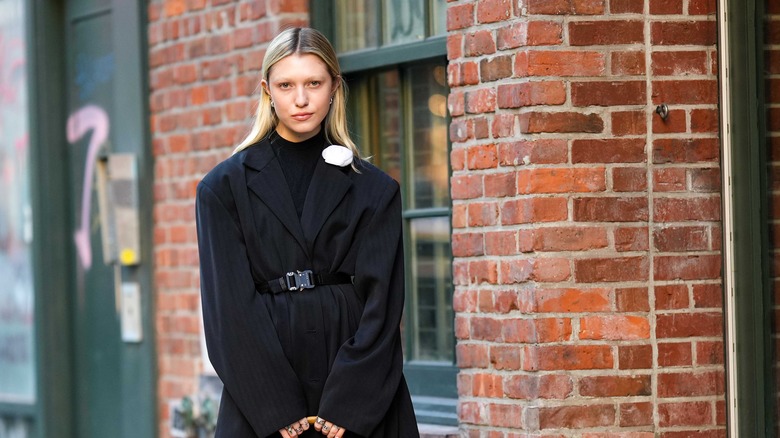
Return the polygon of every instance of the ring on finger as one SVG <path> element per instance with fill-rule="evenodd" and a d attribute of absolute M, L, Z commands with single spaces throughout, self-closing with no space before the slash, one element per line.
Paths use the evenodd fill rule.
<path fill-rule="evenodd" d="M 319 418 L 316 419 L 316 423 L 320 425 L 324 425 L 326 421 L 325 419 L 317 417 Z"/>
<path fill-rule="evenodd" d="M 288 433 L 292 435 L 294 431 L 293 427 L 292 426 L 288 426 L 286 429 Z"/>
<path fill-rule="evenodd" d="M 328 431 L 330 428 L 330 426 L 326 425 L 325 424 L 322 428 L 323 431 L 328 432 Z"/>
<path fill-rule="evenodd" d="M 335 425 L 333 425 L 332 428 L 334 432 L 338 432 L 341 428 L 339 426 Z"/>

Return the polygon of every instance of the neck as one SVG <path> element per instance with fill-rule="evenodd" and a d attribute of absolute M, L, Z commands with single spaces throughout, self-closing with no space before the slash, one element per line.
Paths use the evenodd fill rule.
<path fill-rule="evenodd" d="M 299 133 L 292 131 L 288 129 L 279 129 L 283 127 L 277 126 L 276 133 L 282 138 L 290 142 L 296 143 L 305 141 L 310 139 L 316 136 L 321 132 L 322 128 L 318 127 L 315 131 L 311 131 L 306 133 Z"/>

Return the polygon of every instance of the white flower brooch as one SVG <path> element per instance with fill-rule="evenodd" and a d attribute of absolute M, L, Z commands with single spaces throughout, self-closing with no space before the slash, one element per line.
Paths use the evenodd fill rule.
<path fill-rule="evenodd" d="M 347 147 L 339 145 L 330 145 L 322 151 L 322 156 L 326 163 L 342 167 L 350 165 L 353 160 L 353 152 Z"/>

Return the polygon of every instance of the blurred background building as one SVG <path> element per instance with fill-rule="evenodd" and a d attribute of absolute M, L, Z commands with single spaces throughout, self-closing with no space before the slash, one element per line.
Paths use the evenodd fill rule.
<path fill-rule="evenodd" d="M 763 0 L 252 0 L 0 0 L 0 437 L 165 437 L 185 435 L 182 399 L 216 400 L 221 387 L 203 347 L 194 212 L 195 185 L 246 135 L 255 106 L 262 58 L 268 42 L 285 26 L 311 25 L 326 33 L 337 49 L 348 86 L 351 126 L 361 151 L 400 182 L 403 190 L 407 273 L 407 305 L 403 326 L 406 373 L 422 427 L 428 437 L 675 437 L 776 436 L 778 423 L 777 340 L 777 247 L 780 105 L 780 3 Z"/>

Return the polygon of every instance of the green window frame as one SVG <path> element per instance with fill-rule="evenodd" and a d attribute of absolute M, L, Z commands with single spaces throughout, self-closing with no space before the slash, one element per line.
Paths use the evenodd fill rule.
<path fill-rule="evenodd" d="M 382 1 L 337 0 L 332 2 L 310 2 L 312 25 L 323 32 L 334 44 L 349 91 L 348 115 L 351 129 L 362 152 L 371 157 L 371 161 L 398 180 L 402 187 L 407 293 L 403 329 L 405 357 L 404 369 L 419 423 L 457 425 L 457 401 L 454 324 L 452 307 L 451 202 L 449 191 L 449 154 L 446 69 L 446 39 L 443 19 L 446 2 L 442 0 Z M 444 185 L 432 190 L 425 180 L 425 163 L 438 167 L 437 177 L 444 173 Z M 434 144 L 445 144 L 444 148 L 432 146 L 420 147 L 426 134 L 419 126 L 429 126 L 427 135 L 440 140 Z M 438 116 L 426 122 L 426 105 Z M 401 26 L 393 16 L 405 20 Z"/>
<path fill-rule="evenodd" d="M 718 21 L 726 62 L 720 62 L 722 116 L 721 125 L 724 193 L 724 286 L 726 319 L 727 403 L 729 434 L 734 436 L 775 437 L 777 428 L 777 403 L 776 346 L 771 338 L 773 331 L 771 267 L 772 247 L 768 222 L 771 207 L 768 190 L 766 104 L 764 57 L 764 32 L 765 0 L 746 0 L 742 2 L 727 2 L 720 0 Z"/>

